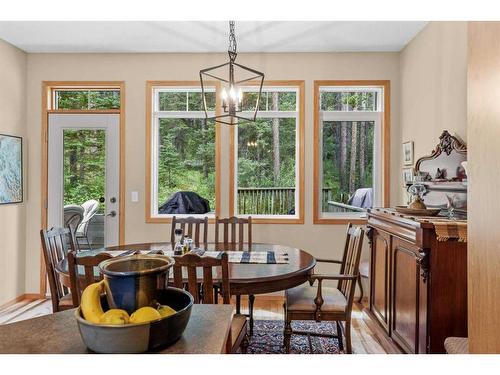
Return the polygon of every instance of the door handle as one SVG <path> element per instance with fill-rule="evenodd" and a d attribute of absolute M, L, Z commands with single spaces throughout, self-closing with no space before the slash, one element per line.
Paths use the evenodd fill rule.
<path fill-rule="evenodd" d="M 115 217 L 117 215 L 116 211 L 112 210 L 114 211 L 109 212 L 106 216 Z"/>

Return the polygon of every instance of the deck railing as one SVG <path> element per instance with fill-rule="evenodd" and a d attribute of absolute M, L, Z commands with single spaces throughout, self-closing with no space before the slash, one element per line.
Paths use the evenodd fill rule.
<path fill-rule="evenodd" d="M 238 214 L 257 214 L 280 215 L 286 215 L 293 212 L 295 205 L 295 187 L 270 187 L 268 188 L 238 188 L 238 195 L 237 199 L 238 205 Z"/>
<path fill-rule="evenodd" d="M 238 214 L 252 214 L 256 215 L 260 214 L 271 215 L 286 215 L 293 214 L 295 210 L 295 187 L 277 187 L 255 188 L 238 188 L 237 205 L 238 203 Z M 331 200 L 331 188 L 324 188 L 322 196 L 323 205 L 327 205 L 327 202 Z"/>

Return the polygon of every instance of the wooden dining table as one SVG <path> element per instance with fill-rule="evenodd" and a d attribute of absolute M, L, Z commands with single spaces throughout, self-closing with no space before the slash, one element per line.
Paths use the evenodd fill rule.
<path fill-rule="evenodd" d="M 259 243 L 252 243 L 250 247 L 247 243 L 243 247 L 243 251 L 272 251 L 276 254 L 288 254 L 288 262 L 276 264 L 246 263 L 229 263 L 230 291 L 232 295 L 254 295 L 281 291 L 292 288 L 306 282 L 316 263 L 315 258 L 304 250 L 282 245 Z M 95 255 L 102 252 L 123 251 L 156 251 L 160 250 L 167 253 L 172 251 L 172 244 L 169 242 L 142 243 L 117 246 L 79 252 L 78 256 Z M 65 286 L 70 287 L 69 273 L 67 259 L 63 259 L 55 267 L 60 277 L 61 281 Z M 210 243 L 205 246 L 207 251 L 232 250 L 223 248 L 214 243 Z M 217 281 L 221 274 L 215 273 L 213 278 Z M 96 278 L 100 277 L 98 269 L 96 267 Z M 79 272 L 84 272 L 82 268 Z"/>

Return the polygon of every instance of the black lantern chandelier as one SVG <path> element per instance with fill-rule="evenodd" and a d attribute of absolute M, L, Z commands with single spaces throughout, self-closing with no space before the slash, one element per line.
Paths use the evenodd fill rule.
<path fill-rule="evenodd" d="M 200 70 L 200 79 L 202 91 L 204 109 L 207 120 L 213 120 L 217 122 L 235 126 L 240 120 L 251 121 L 256 120 L 260 97 L 264 80 L 264 74 L 260 72 L 242 65 L 235 62 L 237 55 L 236 48 L 235 25 L 235 21 L 230 21 L 229 24 L 230 31 L 228 52 L 229 58 L 229 62 L 206 69 Z M 222 114 L 217 115 L 210 117 L 207 108 L 205 85 L 208 80 L 214 80 L 221 82 L 221 104 Z M 258 89 L 254 89 L 253 95 L 247 95 L 244 99 L 241 86 L 244 84 L 251 86 L 258 86 Z"/>

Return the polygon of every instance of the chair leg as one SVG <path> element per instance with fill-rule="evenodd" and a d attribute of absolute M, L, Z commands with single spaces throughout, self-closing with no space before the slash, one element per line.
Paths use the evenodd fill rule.
<path fill-rule="evenodd" d="M 250 336 L 253 336 L 253 332 L 254 322 L 253 313 L 255 297 L 254 295 L 249 295 L 249 323 L 250 327 L 249 332 L 250 332 Z"/>
<path fill-rule="evenodd" d="M 352 354 L 351 332 L 351 324 L 350 319 L 345 322 L 345 331 L 344 331 L 346 342 L 346 353 L 348 354 Z"/>
<path fill-rule="evenodd" d="M 283 304 L 285 318 L 284 331 L 283 335 L 284 339 L 283 344 L 285 349 L 285 353 L 289 354 L 290 352 L 290 344 L 292 332 L 291 323 L 287 312 L 286 303 Z"/>
<path fill-rule="evenodd" d="M 243 354 L 247 354 L 248 347 L 249 345 L 249 341 L 248 336 L 246 333 L 242 341 L 240 346 L 242 355 Z"/>
<path fill-rule="evenodd" d="M 80 243 L 79 242 L 77 237 L 75 237 L 75 242 L 77 249 L 77 251 L 81 251 Z"/>
<path fill-rule="evenodd" d="M 344 350 L 343 339 L 343 337 L 341 325 L 339 321 L 336 322 L 337 332 L 339 346 L 339 350 L 342 351 Z"/>
<path fill-rule="evenodd" d="M 357 279 L 360 290 L 360 296 L 358 300 L 359 303 L 361 303 L 363 298 L 364 294 L 362 283 L 361 277 L 359 273 Z"/>
<path fill-rule="evenodd" d="M 85 237 L 88 247 L 88 250 L 92 250 L 92 248 L 90 244 L 90 242 L 87 235 Z"/>
<path fill-rule="evenodd" d="M 241 295 L 236 295 L 236 314 L 241 314 Z"/>
<path fill-rule="evenodd" d="M 216 285 L 213 286 L 214 294 L 214 304 L 218 304 L 219 290 L 218 286 Z"/>

